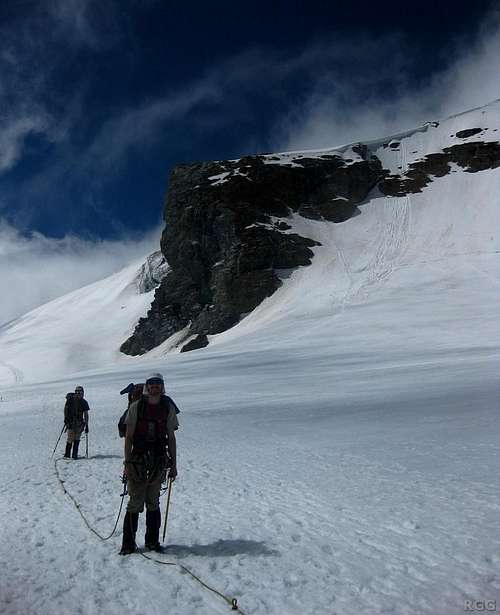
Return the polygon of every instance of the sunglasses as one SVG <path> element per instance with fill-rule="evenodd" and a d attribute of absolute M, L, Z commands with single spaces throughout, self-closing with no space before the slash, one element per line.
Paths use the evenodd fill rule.
<path fill-rule="evenodd" d="M 152 381 L 148 381 L 147 384 L 149 386 L 162 386 L 163 384 L 163 382 L 158 380 L 150 380 Z"/>

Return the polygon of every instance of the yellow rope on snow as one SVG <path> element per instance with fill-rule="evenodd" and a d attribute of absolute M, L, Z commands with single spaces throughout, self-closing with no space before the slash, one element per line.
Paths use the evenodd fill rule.
<path fill-rule="evenodd" d="M 221 592 L 210 586 L 201 579 L 185 566 L 176 562 L 170 562 L 157 560 L 139 551 L 139 555 L 148 560 L 158 564 L 178 567 L 190 576 L 201 585 L 208 590 L 217 595 L 230 605 L 233 611 L 245 615 L 238 605 L 236 598 L 230 598 Z M 113 530 L 109 536 L 104 537 L 91 526 L 82 512 L 80 506 L 76 500 L 66 488 L 57 468 L 57 463 L 61 459 L 55 459 L 54 464 L 56 476 L 65 495 L 69 497 L 88 529 L 96 535 L 100 540 L 105 541 L 109 540 L 114 534 L 116 530 L 121 513 L 123 504 L 124 496 L 122 498 L 118 515 Z"/>

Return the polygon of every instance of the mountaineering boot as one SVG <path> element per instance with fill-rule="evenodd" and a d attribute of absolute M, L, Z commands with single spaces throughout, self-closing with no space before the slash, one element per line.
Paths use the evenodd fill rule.
<path fill-rule="evenodd" d="M 164 551 L 159 542 L 159 532 L 161 524 L 161 514 L 160 510 L 146 511 L 146 522 L 145 545 L 146 549 L 158 552 Z"/>
<path fill-rule="evenodd" d="M 126 512 L 124 519 L 123 528 L 123 532 L 122 547 L 119 554 L 122 555 L 127 555 L 136 552 L 135 536 L 137 530 L 139 513 L 134 513 Z"/>
<path fill-rule="evenodd" d="M 73 444 L 72 458 L 74 459 L 78 459 L 78 450 L 80 441 L 78 440 L 79 441 L 74 441 Z"/>
<path fill-rule="evenodd" d="M 66 447 L 65 451 L 64 458 L 70 458 L 71 454 L 72 443 L 66 443 Z"/>

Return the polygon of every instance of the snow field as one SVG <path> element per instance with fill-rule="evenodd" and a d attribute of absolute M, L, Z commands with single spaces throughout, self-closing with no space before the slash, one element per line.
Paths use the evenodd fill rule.
<path fill-rule="evenodd" d="M 245 615 L 387 615 L 426 615 L 463 613 L 465 600 L 500 600 L 500 480 L 499 476 L 500 270 L 500 170 L 475 173 L 456 172 L 432 182 L 423 193 L 391 200 L 373 193 L 355 218 L 337 225 L 294 217 L 292 230 L 321 241 L 311 265 L 284 276 L 284 285 L 234 328 L 211 339 L 209 348 L 184 354 L 154 352 L 142 358 L 119 357 L 116 348 L 144 307 L 130 291 L 131 269 L 41 308 L 0 331 L 1 381 L 0 511 L 2 515 L 0 613 L 7 615 L 166 613 L 181 615 L 228 613 L 229 606 L 174 567 L 156 565 L 136 555 L 119 558 L 120 534 L 103 544 L 88 529 L 57 481 L 50 455 L 61 428 L 64 393 L 83 383 L 91 409 L 90 459 L 58 463 L 66 486 L 93 527 L 104 535 L 111 532 L 120 503 L 122 443 L 115 428 L 125 401 L 117 392 L 131 381 L 143 381 L 147 371 L 163 371 L 169 392 L 181 408 L 178 438 L 180 474 L 173 491 L 167 553 L 157 558 L 182 563 L 213 587 L 237 599 Z M 418 148 L 423 152 L 449 144 L 444 140 L 465 125 L 461 117 L 403 136 L 391 164 L 405 168 Z M 487 122 L 498 122 L 498 105 L 492 105 Z M 143 519 L 137 540 L 142 544 Z"/>
<path fill-rule="evenodd" d="M 500 598 L 498 519 L 500 504 L 497 473 L 499 454 L 495 381 L 499 360 L 440 366 L 441 375 L 424 388 L 430 372 L 425 364 L 401 366 L 394 377 L 391 367 L 361 372 L 371 386 L 371 396 L 355 403 L 350 395 L 336 399 L 327 372 L 301 374 L 309 384 L 292 384 L 291 362 L 280 363 L 277 351 L 249 372 L 223 356 L 206 362 L 172 361 L 164 370 L 172 384 L 171 393 L 182 409 L 178 438 L 180 475 L 174 486 L 167 537 L 170 549 L 158 558 L 182 563 L 219 591 L 237 597 L 244 614 L 259 613 L 411 613 L 460 612 L 464 599 Z M 49 457 L 60 430 L 62 411 L 56 392 L 72 387 L 69 382 L 4 392 L 11 412 L 3 414 L 2 480 L 3 538 L 4 584 L 1 594 L 4 613 L 135 613 L 146 605 L 149 612 L 195 613 L 225 613 L 229 607 L 174 568 L 152 564 L 137 556 L 119 558 L 120 534 L 103 544 L 87 528 L 58 483 Z M 112 530 L 119 505 L 122 442 L 115 427 L 123 404 L 117 390 L 132 378 L 126 374 L 89 379 L 86 392 L 92 408 L 89 460 L 58 462 L 66 486 L 93 527 L 105 536 Z M 273 388 L 291 393 L 284 400 L 259 386 L 273 364 Z M 295 359 L 295 381 L 300 366 L 309 363 L 304 355 Z M 228 373 L 222 395 L 220 373 Z M 137 538 L 143 544 L 143 519 Z"/>

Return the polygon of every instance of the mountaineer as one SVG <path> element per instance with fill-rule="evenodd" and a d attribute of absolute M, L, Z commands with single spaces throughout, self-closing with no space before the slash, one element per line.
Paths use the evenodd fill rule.
<path fill-rule="evenodd" d="M 129 500 L 123 526 L 123 541 L 120 555 L 128 555 L 136 550 L 135 536 L 137 531 L 139 513 L 143 512 L 146 504 L 146 524 L 145 545 L 148 550 L 162 551 L 159 541 L 159 532 L 161 524 L 161 515 L 159 501 L 161 486 L 166 479 L 167 469 L 169 480 L 175 480 L 177 475 L 175 431 L 179 425 L 177 418 L 178 409 L 172 399 L 165 395 L 164 379 L 160 373 L 153 373 L 147 378 L 142 396 L 130 404 L 125 418 L 126 430 L 124 449 L 124 474 L 128 483 Z"/>
<path fill-rule="evenodd" d="M 84 390 L 82 386 L 77 386 L 74 393 L 68 393 L 66 396 L 66 402 L 64 408 L 64 422 L 67 432 L 67 442 L 64 457 L 69 458 L 78 459 L 78 451 L 81 435 L 84 430 L 88 435 L 89 407 L 88 403 L 84 398 Z"/>

